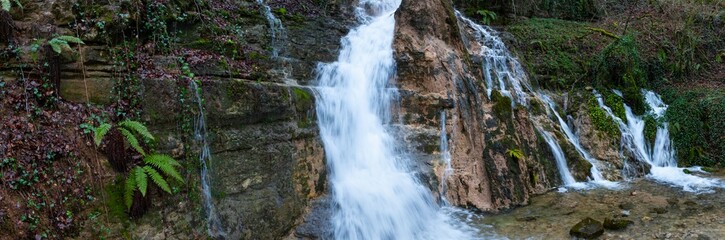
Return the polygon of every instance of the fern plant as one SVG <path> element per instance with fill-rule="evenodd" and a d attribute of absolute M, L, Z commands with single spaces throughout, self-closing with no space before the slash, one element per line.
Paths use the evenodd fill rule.
<path fill-rule="evenodd" d="M 183 184 L 183 179 L 177 170 L 181 165 L 170 156 L 156 153 L 147 154 L 147 151 L 140 145 L 139 136 L 145 141 L 153 141 L 155 138 L 148 130 L 146 126 L 139 122 L 130 120 L 125 120 L 118 123 L 116 126 L 106 123 L 101 124 L 97 127 L 92 128 L 94 135 L 94 143 L 99 147 L 105 138 L 110 140 L 107 144 L 107 148 L 117 150 L 109 150 L 109 163 L 114 159 L 121 162 L 115 164 L 123 166 L 120 171 L 126 171 L 126 161 L 124 140 L 137 152 L 143 156 L 143 161 L 135 166 L 132 167 L 126 178 L 124 192 L 124 201 L 129 215 L 133 217 L 142 215 L 146 211 L 148 199 L 149 180 L 166 193 L 173 194 L 167 179 L 172 178 Z M 114 162 L 110 165 L 114 166 Z"/>
<path fill-rule="evenodd" d="M 481 10 L 476 11 L 477 16 L 478 15 L 481 16 L 482 20 L 482 23 L 486 25 L 490 25 L 491 22 L 496 20 L 497 16 L 495 12 L 483 9 Z"/>
<path fill-rule="evenodd" d="M 0 5 L 2 9 L 2 10 L 7 11 L 9 12 L 11 9 L 11 1 L 9 0 L 0 0 Z M 21 8 L 23 7 L 19 0 L 14 0 L 13 2 L 19 7 Z"/>
<path fill-rule="evenodd" d="M 154 141 L 155 139 L 151 133 L 148 130 L 146 126 L 139 122 L 130 120 L 126 120 L 119 122 L 116 128 L 123 136 L 130 146 L 142 155 L 146 155 L 146 152 L 140 144 L 140 142 L 136 136 L 136 134 L 140 135 L 146 141 Z M 97 146 L 100 146 L 104 137 L 112 130 L 112 124 L 104 123 L 93 129 L 94 133 L 94 141 Z"/>
<path fill-rule="evenodd" d="M 70 47 L 69 43 L 84 44 L 84 42 L 80 39 L 76 37 L 63 35 L 64 36 L 59 36 L 52 39 L 48 41 L 49 46 L 58 54 L 61 54 L 63 49 L 73 50 Z"/>
<path fill-rule="evenodd" d="M 176 169 L 176 168 L 182 166 L 175 160 L 169 156 L 161 154 L 151 154 L 144 157 L 142 165 L 137 165 L 129 172 L 125 182 L 124 201 L 128 210 L 130 210 L 132 206 L 135 193 L 137 191 L 141 193 L 142 197 L 146 197 L 148 190 L 148 186 L 149 178 L 158 187 L 162 189 L 166 193 L 173 194 L 167 180 L 165 179 L 163 175 L 170 177 L 182 183 L 183 179 Z"/>
<path fill-rule="evenodd" d="M 522 151 L 518 149 L 507 149 L 506 154 L 506 155 L 518 160 L 523 159 L 524 157 L 524 155 Z"/>

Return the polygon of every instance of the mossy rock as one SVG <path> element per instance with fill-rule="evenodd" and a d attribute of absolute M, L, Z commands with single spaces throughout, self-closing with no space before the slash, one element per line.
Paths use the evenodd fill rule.
<path fill-rule="evenodd" d="M 604 230 L 602 223 L 591 218 L 587 217 L 578 223 L 570 229 L 570 235 L 575 237 L 589 239 L 593 239 L 598 237 L 603 234 Z"/>

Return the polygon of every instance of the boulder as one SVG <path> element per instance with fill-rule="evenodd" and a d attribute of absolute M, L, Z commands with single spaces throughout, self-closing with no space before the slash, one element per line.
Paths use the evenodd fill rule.
<path fill-rule="evenodd" d="M 602 223 L 591 218 L 587 217 L 572 227 L 570 231 L 570 235 L 575 237 L 589 239 L 593 239 L 602 235 L 604 231 Z"/>

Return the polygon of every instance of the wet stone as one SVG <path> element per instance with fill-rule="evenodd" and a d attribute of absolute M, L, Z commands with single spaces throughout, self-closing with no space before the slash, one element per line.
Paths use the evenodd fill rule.
<path fill-rule="evenodd" d="M 585 218 L 574 226 L 571 229 L 569 233 L 572 236 L 580 238 L 591 239 L 597 238 L 603 234 L 604 230 L 602 223 L 591 218 Z"/>

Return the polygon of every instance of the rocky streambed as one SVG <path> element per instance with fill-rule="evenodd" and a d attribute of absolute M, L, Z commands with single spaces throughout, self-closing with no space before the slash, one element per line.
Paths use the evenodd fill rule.
<path fill-rule="evenodd" d="M 514 239 L 571 239 L 570 231 L 577 223 L 589 217 L 602 224 L 606 219 L 627 220 L 632 222 L 625 229 L 615 230 L 604 229 L 603 234 L 597 239 L 725 239 L 725 189 L 715 189 L 711 192 L 697 194 L 688 192 L 646 179 L 642 179 L 626 183 L 621 190 L 596 189 L 592 190 L 563 192 L 553 191 L 532 198 L 529 205 L 517 208 L 505 213 L 487 216 L 478 220 L 480 224 L 492 226 L 491 230 L 498 235 Z"/>

